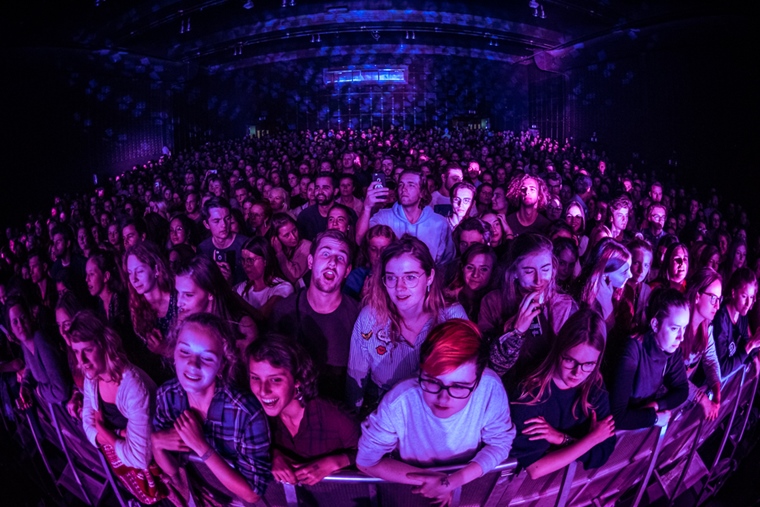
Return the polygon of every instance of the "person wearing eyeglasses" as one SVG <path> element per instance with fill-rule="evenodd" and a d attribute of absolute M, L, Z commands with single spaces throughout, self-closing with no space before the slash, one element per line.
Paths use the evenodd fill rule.
<path fill-rule="evenodd" d="M 433 258 L 426 244 L 413 236 L 405 235 L 386 248 L 374 268 L 373 278 L 380 282 L 373 285 L 372 292 L 365 300 L 366 306 L 361 310 L 353 328 L 348 364 L 348 376 L 345 400 L 363 414 L 370 412 L 382 395 L 388 391 L 397 383 L 418 373 L 420 347 L 434 325 L 452 318 L 468 319 L 464 308 L 458 303 L 446 307 Z"/>
<path fill-rule="evenodd" d="M 413 485 L 412 492 L 430 499 L 436 504 L 449 505 L 454 490 L 492 470 L 508 457 L 516 430 L 511 421 L 507 396 L 501 381 L 493 371 L 487 368 L 487 348 L 477 327 L 471 321 L 452 319 L 433 328 L 421 347 L 418 376 L 404 380 L 384 396 L 379 406 L 362 425 L 362 435 L 359 440 L 356 462 L 359 469 L 365 473 L 391 482 Z M 450 474 L 425 469 L 451 465 L 464 465 Z"/>
<path fill-rule="evenodd" d="M 690 280 L 685 295 L 690 305 L 690 322 L 685 332 L 681 350 L 689 384 L 689 400 L 701 406 L 708 421 L 717 418 L 720 406 L 721 394 L 721 372 L 713 334 L 712 322 L 722 302 L 722 279 L 717 272 L 709 268 L 705 268 L 696 272 Z M 705 375 L 695 375 L 699 368 Z M 697 378 L 704 376 L 704 381 L 698 383 Z M 708 397 L 708 392 L 712 394 L 712 400 Z"/>
<path fill-rule="evenodd" d="M 641 233 L 644 239 L 648 240 L 655 248 L 661 238 L 666 235 L 664 228 L 665 223 L 667 219 L 667 209 L 664 205 L 654 201 L 647 209 L 646 217 L 647 221 L 647 226 L 641 229 Z"/>
<path fill-rule="evenodd" d="M 571 316 L 564 325 L 548 354 L 539 367 L 522 381 L 509 395 L 511 412 L 518 434 L 514 442 L 511 454 L 534 480 L 558 470 L 577 460 L 587 469 L 602 467 L 615 448 L 615 426 L 600 369 L 605 347 L 606 331 L 604 322 L 597 312 L 583 308 Z"/>

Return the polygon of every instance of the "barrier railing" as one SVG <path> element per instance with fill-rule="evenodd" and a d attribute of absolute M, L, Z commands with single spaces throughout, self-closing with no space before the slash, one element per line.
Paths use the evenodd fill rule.
<path fill-rule="evenodd" d="M 549 507 L 610 505 L 619 502 L 636 507 L 646 499 L 653 502 L 652 492 L 656 485 L 671 501 L 694 483 L 700 503 L 718 490 L 725 480 L 720 464 L 735 458 L 738 445 L 745 433 L 760 379 L 752 366 L 746 366 L 724 380 L 721 409 L 715 422 L 705 422 L 699 406 L 687 406 L 676 413 L 668 426 L 617 432 L 618 440 L 614 451 L 604 467 L 585 471 L 576 462 L 544 478 L 533 480 L 510 459 L 489 473 L 454 492 L 452 506 L 514 506 Z M 125 506 L 121 489 L 101 455 L 87 440 L 81 428 L 72 425 L 62 407 L 38 404 L 23 417 L 16 417 L 17 424 L 27 424 L 44 466 L 56 487 L 63 486 L 89 505 L 102 505 L 105 489 L 111 488 L 114 495 L 112 504 Z M 429 505 L 427 500 L 411 493 L 411 486 L 388 482 L 350 470 L 342 470 L 329 476 L 313 487 L 274 483 L 270 485 L 264 500 L 270 506 L 328 505 L 334 507 L 365 505 Z M 692 463 L 700 458 L 697 451 L 709 440 L 718 439 L 717 451 L 702 475 L 685 482 Z M 42 441 L 47 440 L 63 452 L 71 480 L 63 480 L 67 473 L 55 471 Z M 438 467 L 436 471 L 451 472 L 460 467 Z M 95 492 L 88 484 L 94 480 L 98 485 Z"/>

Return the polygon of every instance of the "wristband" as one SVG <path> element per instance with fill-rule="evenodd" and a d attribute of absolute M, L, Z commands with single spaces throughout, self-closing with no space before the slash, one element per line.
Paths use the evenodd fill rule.
<path fill-rule="evenodd" d="M 214 451 L 213 447 L 210 446 L 208 450 L 201 456 L 200 457 L 200 461 L 203 462 L 207 461 L 209 458 L 214 452 Z"/>

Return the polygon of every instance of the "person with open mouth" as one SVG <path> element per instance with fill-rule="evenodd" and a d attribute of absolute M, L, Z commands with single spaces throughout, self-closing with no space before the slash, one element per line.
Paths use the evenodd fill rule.
<path fill-rule="evenodd" d="M 275 480 L 289 484 L 314 485 L 333 472 L 354 464 L 360 431 L 358 422 L 336 403 L 317 395 L 317 371 L 307 351 L 296 341 L 286 337 L 272 334 L 253 342 L 245 352 L 251 390 L 261 403 L 269 418 L 272 437 L 273 455 L 272 470 Z"/>

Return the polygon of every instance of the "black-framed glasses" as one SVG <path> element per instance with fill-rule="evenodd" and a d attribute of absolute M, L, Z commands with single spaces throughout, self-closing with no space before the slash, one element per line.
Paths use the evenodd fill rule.
<path fill-rule="evenodd" d="M 710 304 L 714 306 L 717 304 L 721 304 L 723 300 L 723 296 L 718 296 L 714 294 L 705 292 L 702 292 L 702 294 L 709 297 Z"/>
<path fill-rule="evenodd" d="M 577 366 L 582 371 L 588 373 L 593 371 L 597 364 L 597 361 L 589 362 L 585 363 L 581 363 L 577 361 L 573 358 L 563 355 L 561 358 L 562 362 L 562 366 L 567 369 L 574 370 Z"/>
<path fill-rule="evenodd" d="M 470 387 L 458 385 L 445 385 L 436 380 L 420 376 L 419 377 L 419 383 L 422 390 L 431 394 L 437 394 L 444 390 L 453 398 L 458 399 L 465 399 L 469 397 L 477 386 L 478 382 L 476 381 L 475 385 Z"/>
<path fill-rule="evenodd" d="M 400 279 L 404 281 L 405 286 L 408 288 L 415 288 L 419 283 L 419 281 L 422 275 L 414 274 L 406 274 L 399 277 L 399 276 L 389 274 L 385 274 L 382 278 L 384 285 L 388 288 L 394 288 L 397 286 Z"/>

